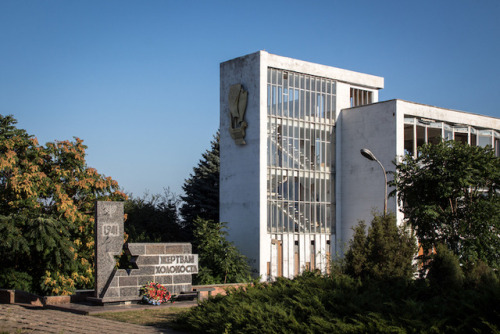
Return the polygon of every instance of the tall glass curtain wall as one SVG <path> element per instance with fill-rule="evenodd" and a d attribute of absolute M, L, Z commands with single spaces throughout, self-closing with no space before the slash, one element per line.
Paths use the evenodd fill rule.
<path fill-rule="evenodd" d="M 268 232 L 277 233 L 289 232 L 300 233 L 331 233 L 333 217 L 332 194 L 334 190 L 333 161 L 333 134 L 335 103 L 335 82 L 328 79 L 269 68 L 267 75 L 268 79 L 267 124 L 267 163 Z"/>

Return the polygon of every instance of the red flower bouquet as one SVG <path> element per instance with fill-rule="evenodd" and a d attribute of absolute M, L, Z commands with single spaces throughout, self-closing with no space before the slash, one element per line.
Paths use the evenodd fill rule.
<path fill-rule="evenodd" d="M 166 287 L 156 282 L 149 282 L 140 289 L 140 295 L 142 295 L 144 302 L 154 305 L 159 305 L 170 300 L 171 296 Z"/>

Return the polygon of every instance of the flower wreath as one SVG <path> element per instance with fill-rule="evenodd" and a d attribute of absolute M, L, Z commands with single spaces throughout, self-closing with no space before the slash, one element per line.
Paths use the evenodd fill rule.
<path fill-rule="evenodd" d="M 151 281 L 146 284 L 140 288 L 140 294 L 144 302 L 154 305 L 159 305 L 170 300 L 171 296 L 166 287 L 159 283 Z"/>

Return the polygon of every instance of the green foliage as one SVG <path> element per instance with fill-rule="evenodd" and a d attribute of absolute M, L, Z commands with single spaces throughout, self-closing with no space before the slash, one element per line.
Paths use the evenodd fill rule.
<path fill-rule="evenodd" d="M 489 147 L 484 148 L 451 141 L 434 145 L 426 144 L 419 148 L 418 157 L 405 156 L 401 162 L 396 165 L 395 179 L 392 183 L 396 188 L 398 199 L 402 205 L 404 214 L 415 231 L 426 255 L 439 244 L 444 244 L 458 256 L 462 264 L 480 260 L 495 268 L 500 268 L 500 199 L 500 158 L 494 156 L 494 151 Z"/>
<path fill-rule="evenodd" d="M 195 227 L 194 232 L 194 246 L 196 251 L 199 255 L 199 273 L 195 279 L 197 284 L 211 284 L 234 283 L 248 282 L 250 279 L 250 269 L 245 257 L 241 255 L 235 246 L 230 242 L 226 240 L 227 233 L 225 230 L 226 224 L 198 218 L 194 222 Z"/>
<path fill-rule="evenodd" d="M 415 270 L 413 263 L 414 256 L 416 255 L 416 239 L 402 227 L 397 227 L 396 218 L 392 213 L 388 215 L 375 215 L 372 221 L 367 236 L 365 233 L 366 226 L 364 222 L 360 222 L 354 229 L 354 235 L 349 248 L 346 254 L 346 273 L 354 277 L 368 278 L 369 277 L 379 280 L 398 279 L 411 279 Z"/>
<path fill-rule="evenodd" d="M 366 225 L 364 221 L 360 221 L 358 225 L 353 228 L 354 233 L 353 238 L 350 242 L 350 246 L 345 256 L 345 260 L 346 272 L 350 275 L 354 277 L 361 277 L 365 271 L 366 266 L 367 262 L 367 251 L 366 247 L 367 243 L 366 232 Z"/>
<path fill-rule="evenodd" d="M 464 289 L 453 293 L 434 290 L 422 281 L 408 281 L 404 283 L 368 280 L 362 281 L 345 275 L 323 276 L 313 272 L 307 272 L 291 280 L 279 278 L 273 283 L 256 283 L 245 288 L 230 289 L 227 296 L 217 296 L 201 303 L 200 307 L 194 308 L 180 316 L 177 321 L 185 331 L 200 333 L 390 333 L 442 333 L 499 332 L 500 315 L 497 305 L 500 290 L 498 285 L 483 289 Z"/>
<path fill-rule="evenodd" d="M 163 194 L 157 194 L 153 195 L 145 194 L 141 197 L 137 197 L 129 196 L 129 199 L 125 202 L 124 209 L 127 216 L 125 223 L 125 232 L 127 233 L 129 242 L 179 242 L 187 240 L 187 236 L 180 224 L 178 212 L 179 199 L 166 188 Z"/>
<path fill-rule="evenodd" d="M 193 172 L 187 180 L 186 178 L 183 188 L 185 195 L 181 197 L 184 202 L 180 209 L 180 212 L 183 218 L 183 223 L 188 231 L 192 231 L 194 225 L 194 221 L 199 217 L 206 220 L 219 221 L 219 171 L 220 167 L 219 150 L 220 136 L 218 131 L 211 143 L 211 149 L 203 153 L 202 157 L 197 166 L 193 168 Z"/>
<path fill-rule="evenodd" d="M 33 285 L 33 279 L 31 275 L 25 271 L 18 271 L 12 267 L 8 267 L 0 271 L 0 282 L 6 282 L 1 285 L 13 289 L 24 291 L 34 291 L 32 287 Z"/>
<path fill-rule="evenodd" d="M 0 287 L 25 289 L 32 292 L 50 295 L 55 294 L 69 294 L 77 288 L 87 288 L 93 286 L 93 251 L 94 201 L 99 200 L 122 200 L 127 197 L 120 191 L 116 181 L 98 174 L 96 170 L 87 166 L 85 162 L 85 147 L 82 140 L 49 142 L 44 146 L 24 130 L 16 128 L 17 121 L 11 116 L 0 116 L 0 240 Z"/>
<path fill-rule="evenodd" d="M 432 257 L 427 276 L 429 283 L 437 289 L 458 289 L 462 287 L 464 280 L 464 274 L 460 266 L 459 260 L 452 251 L 448 249 L 445 245 L 439 244 L 436 248 L 436 252 Z"/>
<path fill-rule="evenodd" d="M 465 274 L 465 281 L 466 285 L 475 288 L 479 288 L 487 286 L 498 286 L 500 282 L 500 273 L 499 273 L 488 266 L 482 261 L 478 261 L 477 263 L 468 263 L 464 270 Z"/>
<path fill-rule="evenodd" d="M 250 275 L 250 270 L 245 257 L 241 255 L 234 245 L 226 240 L 225 223 L 219 223 L 219 171 L 220 167 L 219 150 L 220 136 L 218 131 L 211 143 L 211 148 L 204 153 L 197 166 L 193 168 L 193 172 L 182 187 L 186 195 L 181 197 L 184 203 L 179 210 L 183 219 L 182 224 L 186 232 L 194 241 L 195 250 L 199 253 L 199 273 L 194 280 L 199 284 L 228 283 L 232 282 L 236 283 L 249 281 Z"/>

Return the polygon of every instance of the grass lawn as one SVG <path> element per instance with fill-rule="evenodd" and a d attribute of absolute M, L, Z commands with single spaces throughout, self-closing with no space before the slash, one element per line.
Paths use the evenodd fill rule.
<path fill-rule="evenodd" d="M 152 326 L 159 329 L 176 328 L 176 327 L 172 322 L 181 314 L 189 310 L 189 308 L 183 307 L 165 307 L 167 308 L 155 309 L 151 309 L 120 312 L 111 312 L 95 314 L 91 315 L 100 318 L 147 326 Z"/>

